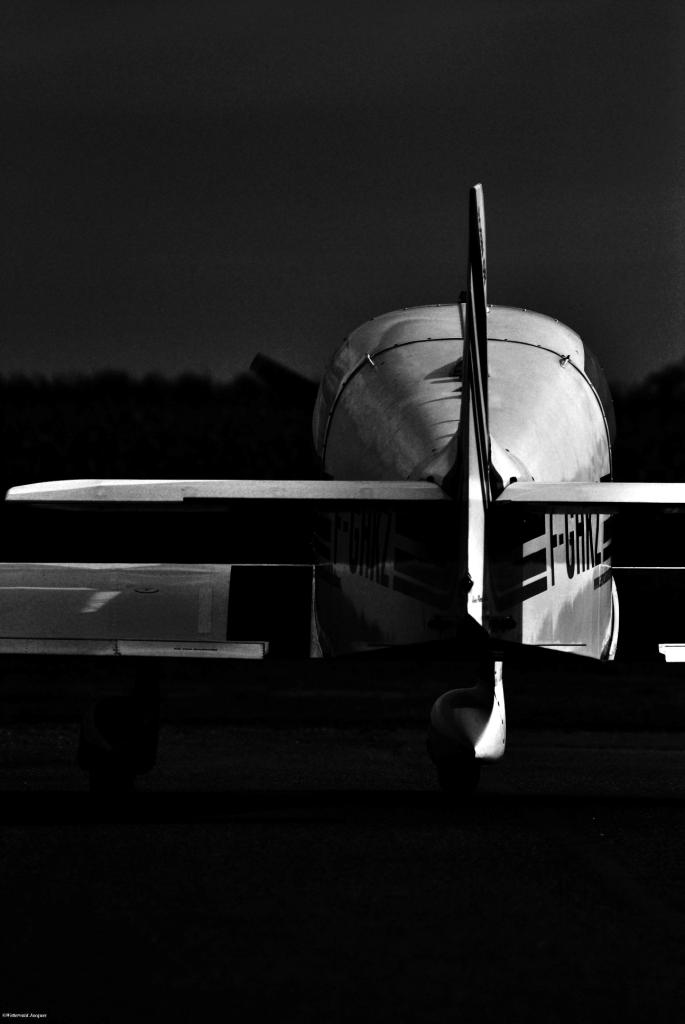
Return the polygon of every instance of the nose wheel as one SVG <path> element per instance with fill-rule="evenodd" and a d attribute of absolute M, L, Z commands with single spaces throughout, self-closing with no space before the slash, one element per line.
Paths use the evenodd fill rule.
<path fill-rule="evenodd" d="M 91 704 L 82 718 L 77 759 L 79 766 L 88 773 L 90 792 L 111 795 L 133 792 L 136 776 L 149 772 L 155 764 L 159 729 L 159 685 L 157 674 L 138 672 L 131 694 L 100 698 Z"/>
<path fill-rule="evenodd" d="M 480 779 L 480 763 L 473 755 L 463 754 L 436 762 L 437 778 L 440 789 L 446 794 L 453 797 L 462 798 L 468 797 L 475 793 Z"/>

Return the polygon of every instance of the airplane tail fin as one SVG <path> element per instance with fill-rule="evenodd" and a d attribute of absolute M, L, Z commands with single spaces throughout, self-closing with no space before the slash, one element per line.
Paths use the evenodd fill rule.
<path fill-rule="evenodd" d="M 475 676 L 476 684 L 449 691 L 438 698 L 432 708 L 428 744 L 429 753 L 438 768 L 441 785 L 448 789 L 462 787 L 467 779 L 472 786 L 477 776 L 477 760 L 495 760 L 502 756 L 506 741 L 506 720 L 502 679 L 502 664 L 489 647 L 487 634 L 486 575 L 486 514 L 492 500 L 489 419 L 488 412 L 487 267 L 483 188 L 479 183 L 470 190 L 469 239 L 463 357 L 461 412 L 456 444 L 456 460 L 442 487 L 455 497 L 458 508 L 459 575 L 464 597 L 467 627 L 476 623 L 474 651 L 480 651 L 479 665 Z"/>
<path fill-rule="evenodd" d="M 459 531 L 461 548 L 460 557 L 468 614 L 482 625 L 484 621 L 483 606 L 485 583 L 485 513 L 492 500 L 488 403 L 487 302 L 487 263 L 483 187 L 479 184 L 471 187 L 469 209 L 469 236 L 462 381 L 462 402 L 455 464 L 442 485 L 455 496 L 459 504 L 461 524 Z"/>
<path fill-rule="evenodd" d="M 462 463 L 467 469 L 476 491 L 480 488 L 482 505 L 487 509 L 492 498 L 490 480 L 490 445 L 488 403 L 487 297 L 487 261 L 483 186 L 479 184 L 471 187 L 469 205 L 469 238 L 464 353 L 462 414 L 460 428 L 463 440 Z"/>

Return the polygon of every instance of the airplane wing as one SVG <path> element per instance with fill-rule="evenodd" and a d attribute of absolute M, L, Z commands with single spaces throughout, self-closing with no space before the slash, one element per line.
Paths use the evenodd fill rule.
<path fill-rule="evenodd" d="M 231 566 L 218 564 L 0 563 L 0 652 L 14 654 L 123 655 L 212 658 L 263 658 L 268 652 L 268 642 L 228 641 L 228 616 Z"/>
<path fill-rule="evenodd" d="M 299 528 L 310 546 L 310 512 L 441 506 L 449 512 L 449 500 L 438 485 L 417 481 L 114 480 L 66 480 L 13 487 L 3 508 L 6 550 L 37 551 L 44 561 L 0 562 L 0 653 L 119 655 L 213 658 L 261 658 L 281 644 L 308 654 L 310 639 L 313 553 L 301 547 L 294 562 L 291 532 Z M 163 552 L 215 551 L 233 562 L 74 561 L 79 558 L 133 552 L 134 556 Z M 228 515 L 211 516 L 216 509 Z"/>
<path fill-rule="evenodd" d="M 553 483 L 531 481 L 510 483 L 498 497 L 494 505 L 502 510 L 513 509 L 541 514 L 564 514 L 585 513 L 614 514 L 624 512 L 643 512 L 685 513 L 685 483 L 673 482 L 590 482 L 580 481 Z M 683 566 L 612 566 L 612 572 L 627 572 L 632 575 L 658 572 L 685 573 Z M 685 662 L 685 643 L 658 643 L 659 653 L 669 662 Z"/>

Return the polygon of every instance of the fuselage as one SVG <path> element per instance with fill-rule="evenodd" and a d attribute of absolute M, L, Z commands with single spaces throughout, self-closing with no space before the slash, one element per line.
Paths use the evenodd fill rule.
<path fill-rule="evenodd" d="M 400 310 L 375 318 L 353 332 L 332 359 L 320 387 L 314 418 L 315 445 L 325 476 L 338 479 L 431 479 L 442 484 L 457 459 L 457 434 L 462 409 L 463 305 L 442 305 Z M 554 319 L 525 310 L 492 306 L 488 312 L 489 422 L 493 476 L 500 490 L 513 480 L 560 481 L 611 479 L 613 416 L 608 387 L 600 368 L 577 334 Z M 455 632 L 464 606 L 457 576 L 457 511 L 432 527 L 390 515 L 353 514 L 331 517 L 322 527 L 318 540 L 317 623 L 323 650 L 332 653 L 440 639 Z M 502 526 L 493 511 L 488 523 L 486 550 L 487 586 L 483 623 L 492 635 L 529 644 L 560 648 L 595 657 L 607 657 L 616 633 L 616 604 L 611 580 L 608 517 L 595 515 L 535 516 Z"/>

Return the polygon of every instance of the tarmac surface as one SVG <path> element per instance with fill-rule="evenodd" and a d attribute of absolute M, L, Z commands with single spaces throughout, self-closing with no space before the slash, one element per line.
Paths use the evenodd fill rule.
<path fill-rule="evenodd" d="M 227 685 L 224 666 L 194 671 L 178 665 L 166 671 L 159 764 L 129 799 L 106 803 L 92 798 L 74 761 L 78 709 L 91 688 L 105 686 L 106 668 L 97 665 L 77 678 L 58 663 L 5 662 L 0 756 L 2 765 L 0 1013 L 47 1013 L 47 1021 L 111 1022 L 220 1019 L 319 1022 L 572 1021 L 682 1019 L 685 982 L 685 674 L 681 668 L 647 665 L 584 667 L 577 673 L 509 673 L 507 692 L 510 740 L 503 762 L 484 768 L 478 796 L 457 804 L 439 794 L 425 751 L 425 715 L 434 687 L 445 689 L 439 670 L 381 669 L 366 683 L 348 669 L 240 668 Z"/>

